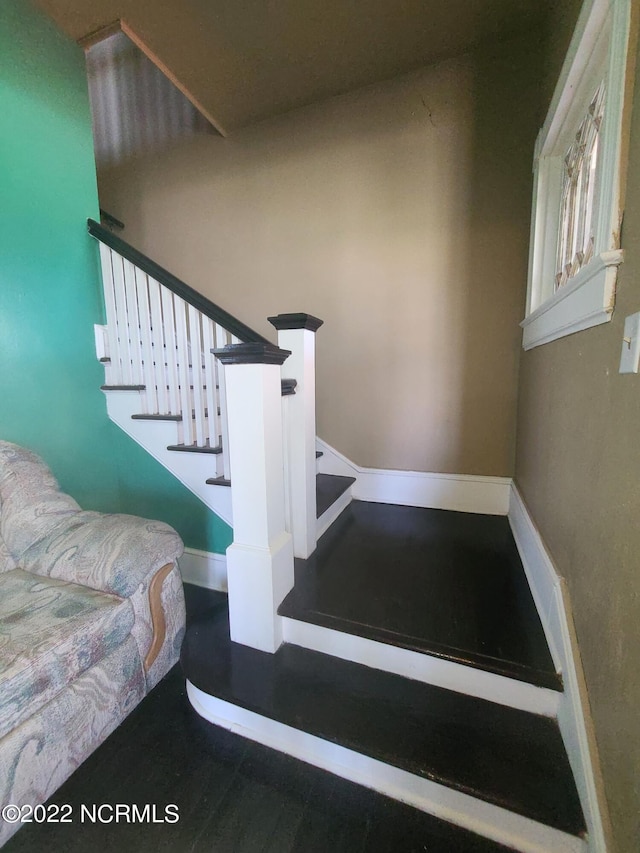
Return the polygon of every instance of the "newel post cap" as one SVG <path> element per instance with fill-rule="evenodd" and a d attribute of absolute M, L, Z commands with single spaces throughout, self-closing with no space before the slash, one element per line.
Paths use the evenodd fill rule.
<path fill-rule="evenodd" d="M 266 318 L 277 330 L 306 329 L 315 332 L 322 325 L 324 321 L 307 313 L 286 313 Z"/>
<path fill-rule="evenodd" d="M 225 365 L 248 364 L 263 364 L 282 365 L 291 352 L 280 348 L 270 343 L 249 342 L 226 346 L 222 348 L 212 349 L 211 352 Z"/>

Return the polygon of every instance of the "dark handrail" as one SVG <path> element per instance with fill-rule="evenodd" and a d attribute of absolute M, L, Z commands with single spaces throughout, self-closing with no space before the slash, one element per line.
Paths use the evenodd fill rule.
<path fill-rule="evenodd" d="M 165 286 L 192 306 L 244 342 L 272 343 L 169 272 L 94 220 L 88 219 L 88 230 L 91 235 L 121 255 L 161 284 Z"/>

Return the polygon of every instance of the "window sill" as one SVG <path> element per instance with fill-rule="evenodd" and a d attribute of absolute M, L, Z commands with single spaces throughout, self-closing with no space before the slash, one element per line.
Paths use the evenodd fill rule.
<path fill-rule="evenodd" d="M 623 251 L 618 249 L 605 252 L 594 258 L 566 285 L 560 289 L 521 322 L 523 330 L 523 348 L 527 350 L 610 320 L 614 306 L 617 269 L 623 258 Z"/>

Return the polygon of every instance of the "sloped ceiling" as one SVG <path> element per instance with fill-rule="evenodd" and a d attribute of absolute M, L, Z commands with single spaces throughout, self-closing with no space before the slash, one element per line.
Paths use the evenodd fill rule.
<path fill-rule="evenodd" d="M 216 127 L 225 134 L 241 126 L 462 53 L 475 44 L 541 26 L 548 11 L 550 0 L 90 0 L 35 0 L 66 34 L 79 41 L 120 21 L 133 40 L 172 77 Z"/>

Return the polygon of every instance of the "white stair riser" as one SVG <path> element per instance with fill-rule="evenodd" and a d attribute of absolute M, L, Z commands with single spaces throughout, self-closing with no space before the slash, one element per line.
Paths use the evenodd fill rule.
<path fill-rule="evenodd" d="M 583 840 L 448 787 L 386 764 L 377 760 L 206 694 L 187 681 L 187 693 L 192 706 L 205 719 L 238 734 L 396 799 L 523 853 L 586 853 L 587 847 Z"/>
<path fill-rule="evenodd" d="M 440 658 L 387 644 L 283 616 L 283 635 L 285 642 L 384 671 L 514 708 L 553 718 L 557 716 L 560 698 L 558 692 Z"/>

